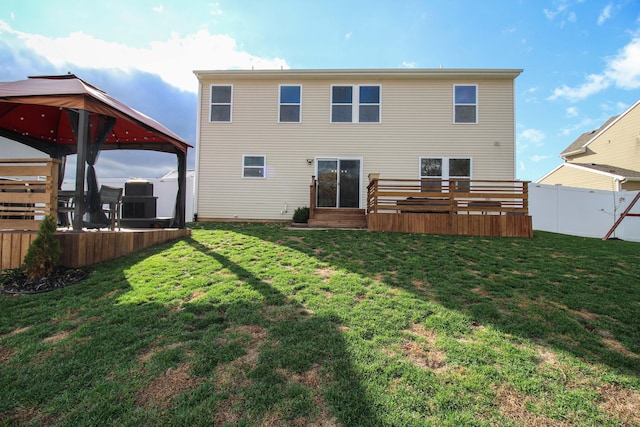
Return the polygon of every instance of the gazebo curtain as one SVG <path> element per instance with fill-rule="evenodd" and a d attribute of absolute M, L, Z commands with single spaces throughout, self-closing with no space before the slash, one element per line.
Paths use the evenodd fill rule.
<path fill-rule="evenodd" d="M 85 209 L 88 215 L 86 227 L 91 228 L 99 228 L 108 225 L 109 221 L 103 211 L 100 197 L 98 184 L 95 171 L 95 166 L 102 146 L 107 137 L 115 125 L 116 119 L 113 117 L 96 114 L 91 114 L 89 122 L 91 127 L 87 133 L 88 137 L 86 155 L 87 168 L 86 172 L 87 192 Z M 78 111 L 74 110 L 68 109 L 69 118 L 76 140 L 78 137 L 79 115 Z M 83 141 L 78 141 L 79 145 Z"/>

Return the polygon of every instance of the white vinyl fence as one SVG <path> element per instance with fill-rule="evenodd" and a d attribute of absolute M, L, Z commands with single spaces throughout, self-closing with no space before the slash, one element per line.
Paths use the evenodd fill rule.
<path fill-rule="evenodd" d="M 624 191 L 618 192 L 531 183 L 529 187 L 529 210 L 532 217 L 534 230 L 546 231 L 584 237 L 603 238 L 632 201 L 638 191 Z M 633 217 L 627 216 L 619 225 L 610 238 L 640 242 L 640 217 Z M 638 201 L 629 213 L 640 214 L 640 201 Z"/>
<path fill-rule="evenodd" d="M 157 213 L 157 217 L 173 217 L 178 187 L 177 180 L 177 173 L 173 171 L 162 177 L 158 178 L 143 178 L 153 184 L 153 190 L 154 194 L 157 198 L 157 203 L 156 207 Z M 188 171 L 186 179 L 186 195 L 185 218 L 187 222 L 193 221 L 194 207 L 195 178 L 193 171 Z M 99 178 L 97 183 L 116 187 L 124 188 L 124 183 L 133 178 Z M 63 180 L 62 190 L 75 190 L 75 180 Z"/>

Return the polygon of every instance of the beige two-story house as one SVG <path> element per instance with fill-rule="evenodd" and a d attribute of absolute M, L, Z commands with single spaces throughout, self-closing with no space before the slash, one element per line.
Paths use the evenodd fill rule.
<path fill-rule="evenodd" d="M 389 178 L 418 179 L 422 178 L 500 180 L 515 180 L 515 80 L 521 69 L 371 69 L 367 70 L 307 70 L 195 71 L 199 84 L 197 134 L 197 214 L 199 219 L 290 220 L 295 208 L 310 205 L 310 185 L 312 176 L 317 177 L 317 207 L 363 208 L 366 202 L 368 175 L 375 174 Z"/>
<path fill-rule="evenodd" d="M 640 101 L 637 102 L 620 115 L 612 117 L 599 128 L 581 135 L 560 154 L 564 162 L 540 179 L 537 183 L 553 185 L 560 185 L 612 191 L 631 190 L 640 190 Z"/>

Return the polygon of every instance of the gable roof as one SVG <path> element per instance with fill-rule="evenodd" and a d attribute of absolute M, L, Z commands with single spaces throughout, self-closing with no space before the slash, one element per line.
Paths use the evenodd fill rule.
<path fill-rule="evenodd" d="M 566 163 L 567 165 L 571 165 L 578 166 L 609 175 L 614 176 L 617 178 L 636 179 L 640 178 L 640 171 L 637 171 L 618 167 L 604 164 L 588 163 Z"/>
<path fill-rule="evenodd" d="M 588 132 L 582 134 L 564 150 L 560 155 L 565 160 L 569 157 L 579 154 L 585 153 L 588 146 L 593 141 L 605 131 L 629 113 L 633 109 L 640 104 L 640 99 L 634 103 L 634 104 L 621 114 L 610 118 L 601 126 L 598 129 Z"/>

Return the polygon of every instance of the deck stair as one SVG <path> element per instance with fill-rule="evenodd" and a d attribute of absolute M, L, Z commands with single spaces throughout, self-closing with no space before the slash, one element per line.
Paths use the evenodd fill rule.
<path fill-rule="evenodd" d="M 316 208 L 315 210 L 313 219 L 309 219 L 308 224 L 310 228 L 367 228 L 365 209 L 329 208 Z"/>

